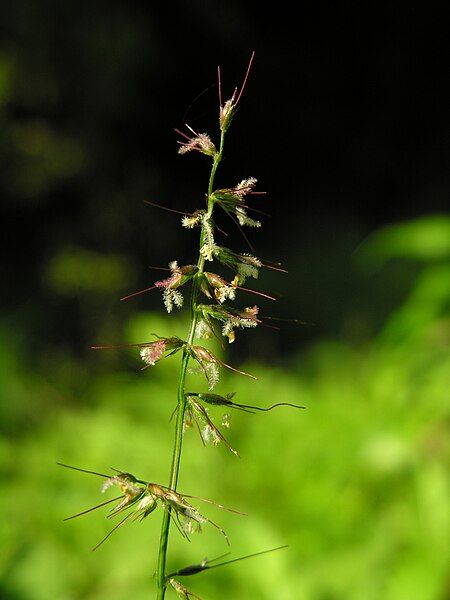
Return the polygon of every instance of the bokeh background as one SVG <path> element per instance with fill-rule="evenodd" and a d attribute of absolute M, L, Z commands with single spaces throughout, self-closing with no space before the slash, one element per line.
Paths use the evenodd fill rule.
<path fill-rule="evenodd" d="M 288 543 L 288 549 L 193 577 L 186 585 L 205 600 L 223 598 L 298 600 L 440 600 L 448 597 L 448 434 L 450 254 L 449 177 L 448 14 L 443 3 L 378 4 L 373 10 L 351 7 L 276 4 L 264 7 L 258 2 L 95 2 L 6 0 L 0 4 L 0 190 L 2 203 L 0 348 L 1 442 L 0 597 L 12 600 L 115 600 L 152 598 L 161 513 L 122 529 L 94 554 L 89 551 L 110 528 L 102 510 L 65 524 L 62 518 L 102 501 L 97 478 L 56 467 L 56 460 L 105 472 L 111 465 L 152 481 L 167 482 L 173 433 L 168 420 L 174 406 L 178 356 L 143 372 L 135 351 L 92 352 L 91 344 L 148 342 L 151 332 L 182 335 L 188 326 L 186 312 L 165 316 L 159 293 L 121 304 L 118 298 L 159 278 L 148 266 L 192 262 L 196 252 L 195 233 L 181 229 L 178 216 L 143 204 L 145 199 L 179 210 L 191 211 L 203 203 L 208 165 L 205 156 L 178 157 L 174 128 L 188 122 L 197 130 L 215 133 L 217 114 L 216 67 L 222 65 L 224 95 L 240 83 L 251 51 L 257 50 L 253 72 L 230 134 L 217 184 L 225 187 L 253 174 L 268 195 L 258 199 L 258 207 L 272 215 L 250 236 L 257 255 L 284 263 L 290 275 L 265 271 L 255 286 L 281 295 L 278 304 L 261 303 L 262 314 L 305 320 L 307 326 L 284 322 L 280 330 L 265 328 L 245 333 L 221 356 L 260 377 L 256 383 L 224 372 L 217 392 L 237 391 L 237 401 L 264 406 L 274 402 L 301 403 L 307 411 L 285 409 L 254 415 L 234 413 L 228 438 L 242 456 L 238 460 L 223 446 L 202 448 L 195 430 L 186 432 L 180 489 L 242 510 L 249 515 L 241 518 L 206 505 L 203 512 L 225 527 L 231 539 L 231 558 Z M 187 543 L 173 531 L 168 567 L 177 568 L 226 553 L 223 537 L 210 527 Z M 231 247 L 246 251 L 246 241 L 223 219 Z M 192 375 L 190 386 L 201 390 L 204 381 Z"/>

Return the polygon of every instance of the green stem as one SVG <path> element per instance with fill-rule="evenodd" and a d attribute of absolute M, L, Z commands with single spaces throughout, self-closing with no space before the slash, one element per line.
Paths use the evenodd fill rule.
<path fill-rule="evenodd" d="M 198 272 L 193 281 L 193 286 L 191 298 L 191 321 L 187 341 L 187 347 L 183 352 L 178 389 L 178 396 L 177 415 L 175 427 L 175 436 L 169 484 L 170 489 L 176 490 L 178 478 L 182 449 L 184 417 L 186 401 L 185 392 L 185 380 L 190 357 L 188 347 L 193 343 L 197 321 L 197 313 L 196 308 L 199 291 L 199 282 L 204 270 L 205 257 L 199 252 L 198 264 Z M 164 600 L 166 587 L 166 577 L 165 573 L 171 513 L 170 509 L 164 510 L 161 529 L 157 574 L 157 600 Z M 206 217 L 211 218 L 214 207 L 212 195 L 215 176 L 218 166 L 222 158 L 224 145 L 224 134 L 222 130 L 219 151 L 214 159 L 210 174 L 208 186 L 207 207 Z M 203 226 L 200 235 L 200 250 L 204 242 L 204 232 Z"/>

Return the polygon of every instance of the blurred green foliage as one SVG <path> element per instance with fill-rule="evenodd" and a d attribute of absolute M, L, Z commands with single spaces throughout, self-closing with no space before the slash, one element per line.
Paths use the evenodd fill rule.
<path fill-rule="evenodd" d="M 448 479 L 450 354 L 448 239 L 449 219 L 442 215 L 392 226 L 372 235 L 355 256 L 369 278 L 377 271 L 381 278 L 394 263 L 414 274 L 408 291 L 371 339 L 322 339 L 279 366 L 251 363 L 243 367 L 260 378 L 256 383 L 224 372 L 218 392 L 237 391 L 236 401 L 264 406 L 277 401 L 306 404 L 306 412 L 283 408 L 260 414 L 233 413 L 228 438 L 242 456 L 237 460 L 224 446 L 203 448 L 194 429 L 186 432 L 180 491 L 215 500 L 248 514 L 243 518 L 197 502 L 206 515 L 223 526 L 231 538 L 232 558 L 287 543 L 288 549 L 186 579 L 183 583 L 204 599 L 227 598 L 294 600 L 444 600 L 448 595 L 449 483 Z M 165 483 L 171 456 L 172 434 L 168 421 L 174 405 L 178 356 L 139 373 L 136 352 L 124 349 L 92 353 L 89 365 L 66 352 L 33 359 L 27 351 L 27 333 L 5 321 L 1 331 L 0 360 L 1 427 L 0 456 L 1 473 L 0 596 L 13 600 L 143 599 L 151 597 L 161 514 L 156 512 L 142 524 L 132 523 L 119 530 L 95 553 L 88 552 L 110 528 L 105 508 L 65 524 L 61 519 L 102 501 L 99 478 L 58 468 L 56 461 L 105 472 L 110 466 L 129 471 L 144 479 Z M 73 249 L 50 262 L 46 279 L 57 294 L 119 288 L 127 267 L 117 256 L 108 258 Z M 227 552 L 222 536 L 209 526 L 189 544 L 172 530 L 169 568 L 176 569 Z M 131 313 L 123 342 L 148 341 L 153 330 L 162 335 L 183 334 L 184 317 L 141 312 Z M 113 322 L 101 321 L 100 334 L 112 331 Z M 192 389 L 206 387 L 201 379 L 192 374 Z M 210 409 L 219 423 L 223 411 Z"/>
<path fill-rule="evenodd" d="M 387 226 L 380 231 L 374 232 L 363 244 L 359 253 L 360 260 L 367 265 L 378 266 L 384 262 L 393 258 L 416 259 L 425 262 L 437 260 L 448 260 L 450 256 L 450 219 L 447 214 L 432 215 L 411 221 Z"/>
<path fill-rule="evenodd" d="M 80 248 L 65 248 L 53 257 L 47 266 L 45 274 L 45 279 L 49 288 L 62 295 L 75 296 L 80 295 L 105 294 L 106 292 L 115 293 L 123 287 L 123 283 L 127 281 L 132 268 L 130 264 L 121 256 L 104 256 Z"/>

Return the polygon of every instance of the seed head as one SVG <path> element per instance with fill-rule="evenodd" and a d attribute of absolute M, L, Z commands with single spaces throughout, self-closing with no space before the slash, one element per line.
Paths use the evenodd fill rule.
<path fill-rule="evenodd" d="M 219 380 L 219 370 L 217 365 L 218 364 L 210 362 L 212 363 L 207 363 L 205 366 L 205 373 L 208 380 L 209 385 L 209 389 L 212 390 L 215 388 Z"/>
<path fill-rule="evenodd" d="M 235 338 L 235 334 L 234 329 L 239 328 L 255 328 L 259 322 L 257 316 L 259 309 L 257 306 L 244 308 L 244 311 L 238 311 L 234 314 L 230 314 L 229 318 L 225 322 L 222 329 L 222 334 L 228 338 L 230 343 L 234 342 Z"/>
<path fill-rule="evenodd" d="M 226 299 L 234 300 L 236 295 L 236 289 L 237 281 L 233 281 L 230 285 L 228 282 L 218 275 L 213 273 L 205 272 L 204 274 L 206 279 L 208 283 L 214 290 L 214 294 L 219 303 L 223 303 Z"/>
<path fill-rule="evenodd" d="M 215 430 L 208 424 L 206 424 L 203 429 L 202 434 L 203 439 L 207 442 L 211 442 L 214 446 L 216 446 L 221 442 L 220 438 Z"/>
<path fill-rule="evenodd" d="M 257 228 L 261 227 L 261 222 L 253 219 L 249 217 L 248 216 L 245 209 L 241 207 L 237 207 L 235 211 L 236 216 L 240 225 L 243 226 L 247 226 Z"/>
<path fill-rule="evenodd" d="M 220 66 L 218 69 L 218 77 L 219 99 L 220 106 L 219 121 L 220 129 L 225 133 L 229 127 L 243 93 L 246 86 L 247 80 L 251 69 L 255 54 L 253 51 L 247 67 L 247 70 L 240 89 L 239 94 L 236 87 L 230 99 L 223 104 L 222 105 L 221 75 Z"/>
<path fill-rule="evenodd" d="M 191 346 L 192 349 L 194 357 L 197 361 L 208 363 L 215 363 L 218 361 L 217 360 L 214 355 L 205 348 L 201 346 Z"/>
<path fill-rule="evenodd" d="M 188 265 L 183 267 L 179 267 L 177 261 L 173 261 L 168 264 L 171 271 L 171 276 L 163 280 L 155 282 L 155 287 L 163 289 L 163 298 L 168 314 L 172 311 L 174 306 L 181 308 L 183 304 L 183 295 L 177 290 L 194 276 L 198 269 L 195 265 Z"/>
<path fill-rule="evenodd" d="M 237 451 L 233 448 L 211 419 L 206 408 L 199 401 L 196 394 L 187 394 L 186 397 L 187 402 L 186 403 L 185 422 L 186 426 L 196 423 L 203 443 L 211 442 L 216 447 L 222 440 L 234 455 L 239 456 Z"/>
<path fill-rule="evenodd" d="M 192 229 L 193 228 L 201 223 L 202 216 L 205 214 L 205 210 L 198 210 L 193 213 L 194 214 L 188 215 L 186 215 L 182 217 L 182 224 L 184 227 Z"/>
<path fill-rule="evenodd" d="M 178 154 L 185 154 L 192 151 L 198 151 L 206 155 L 213 157 L 217 154 L 217 151 L 214 144 L 206 133 L 197 134 L 196 135 L 194 131 L 194 137 L 182 136 L 186 137 L 186 141 L 180 142 L 180 147 L 178 150 Z"/>
<path fill-rule="evenodd" d="M 251 277 L 257 279 L 259 274 L 259 269 L 262 265 L 261 261 L 256 257 L 250 254 L 242 253 L 243 254 L 236 253 L 225 247 L 215 246 L 214 251 L 214 257 L 223 264 L 237 271 L 239 279 L 238 283 L 242 285 L 245 283 L 246 278 Z"/>
<path fill-rule="evenodd" d="M 161 359 L 166 349 L 166 339 L 161 339 L 142 347 L 140 351 L 140 355 L 145 364 L 149 366 L 153 366 L 157 361 Z"/>
<path fill-rule="evenodd" d="M 192 598 L 199 600 L 201 600 L 201 598 L 191 592 L 183 585 L 172 577 L 167 580 L 177 594 L 178 598 L 182 600 L 189 600 Z"/>
<path fill-rule="evenodd" d="M 182 286 L 194 276 L 198 270 L 198 267 L 194 265 L 187 265 L 179 268 L 177 261 L 175 260 L 170 262 L 168 266 L 169 266 L 171 273 L 170 277 L 166 278 L 166 279 L 155 282 L 155 286 L 159 288 L 166 289 L 176 289 Z"/>
<path fill-rule="evenodd" d="M 253 177 L 248 178 L 243 180 L 236 185 L 234 189 L 235 194 L 243 198 L 247 194 L 251 193 L 257 182 L 257 179 Z"/>
<path fill-rule="evenodd" d="M 241 225 L 246 224 L 251 224 L 246 222 L 246 218 L 253 223 L 253 220 L 248 218 L 246 215 L 244 202 L 247 195 L 257 193 L 253 191 L 253 189 L 257 182 L 256 178 L 251 177 L 243 180 L 235 186 L 231 188 L 226 188 L 215 190 L 212 195 L 213 201 L 221 206 L 225 212 L 236 215 Z"/>
<path fill-rule="evenodd" d="M 199 319 L 196 325 L 195 334 L 195 338 L 198 339 L 209 339 L 211 338 L 213 334 L 211 328 L 205 319 Z"/>
<path fill-rule="evenodd" d="M 183 305 L 183 297 L 180 291 L 168 288 L 164 290 L 163 295 L 164 304 L 168 313 L 172 311 L 174 306 L 180 309 Z"/>
<path fill-rule="evenodd" d="M 179 337 L 173 337 L 169 338 L 160 338 L 156 341 L 140 345 L 140 356 L 146 365 L 152 366 L 163 357 L 164 353 L 171 350 L 176 352 L 183 347 L 184 343 Z"/>
<path fill-rule="evenodd" d="M 198 362 L 204 373 L 208 381 L 209 385 L 209 389 L 213 389 L 217 385 L 219 378 L 218 360 L 214 355 L 205 348 L 201 346 L 191 346 L 191 351 L 194 359 Z"/>
<path fill-rule="evenodd" d="M 220 129 L 224 132 L 226 132 L 230 125 L 233 117 L 236 105 L 234 101 L 234 96 L 224 103 L 224 105 L 220 107 L 219 120 Z"/>
<path fill-rule="evenodd" d="M 234 328 L 253 328 L 257 326 L 260 321 L 257 316 L 259 310 L 258 306 L 248 307 L 243 310 L 237 310 L 227 306 L 211 305 L 200 304 L 197 308 L 200 312 L 205 320 L 207 321 L 211 318 L 215 319 L 223 323 L 222 330 L 222 334 L 228 338 L 230 344 L 235 340 Z"/>
<path fill-rule="evenodd" d="M 204 213 L 201 220 L 203 226 L 204 238 L 204 243 L 200 250 L 201 253 L 204 258 L 209 261 L 212 261 L 215 247 L 214 235 L 213 230 L 213 223 L 211 217 Z"/>

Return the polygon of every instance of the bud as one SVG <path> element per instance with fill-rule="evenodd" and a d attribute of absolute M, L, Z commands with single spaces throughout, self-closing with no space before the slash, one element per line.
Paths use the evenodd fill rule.
<path fill-rule="evenodd" d="M 306 407 L 284 402 L 276 403 L 268 407 L 260 407 L 252 405 L 242 404 L 237 403 L 232 400 L 236 392 L 228 393 L 226 397 L 212 393 L 200 393 L 190 392 L 186 394 L 191 400 L 197 398 L 201 401 L 211 405 L 220 406 L 225 406 L 229 408 L 235 408 L 246 412 L 253 413 L 256 411 L 268 412 L 277 407 L 282 406 L 288 406 L 299 409 L 303 409 Z M 229 415 L 225 414 L 224 418 L 225 422 L 229 420 Z M 222 423 L 223 426 L 228 426 L 224 423 Z"/>
<path fill-rule="evenodd" d="M 219 122 L 220 127 L 221 131 L 226 132 L 231 124 L 232 119 L 234 115 L 235 107 L 234 98 L 234 94 L 233 97 L 226 101 L 224 105 L 220 107 Z"/>
<path fill-rule="evenodd" d="M 206 570 L 213 569 L 243 560 L 266 554 L 289 547 L 286 545 L 278 547 L 239 557 L 219 563 L 217 562 L 221 557 L 209 560 L 210 559 L 205 558 L 199 563 L 187 566 L 169 574 L 167 577 L 168 581 L 175 576 L 183 577 L 190 576 L 194 576 Z"/>
<path fill-rule="evenodd" d="M 220 106 L 219 123 L 221 131 L 225 133 L 229 127 L 245 88 L 254 58 L 255 53 L 253 52 L 250 58 L 245 76 L 239 91 L 239 94 L 236 87 L 231 97 L 231 98 L 222 105 L 221 83 L 220 66 L 218 69 L 218 77 L 219 99 Z"/>
<path fill-rule="evenodd" d="M 217 394 L 211 393 L 199 393 L 195 395 L 202 401 L 212 405 L 223 405 L 228 406 L 233 405 L 232 399 L 236 393 L 230 393 L 225 397 Z M 193 393 L 189 395 L 194 395 Z"/>

